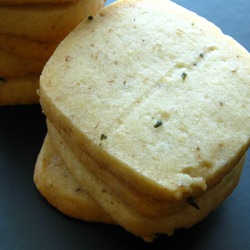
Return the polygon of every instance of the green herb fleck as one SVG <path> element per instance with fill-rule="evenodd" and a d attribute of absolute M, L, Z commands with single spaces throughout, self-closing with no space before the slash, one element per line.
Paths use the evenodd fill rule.
<path fill-rule="evenodd" d="M 90 14 L 88 17 L 88 20 L 92 20 L 93 18 L 92 14 L 91 16 Z"/>
<path fill-rule="evenodd" d="M 154 123 L 154 128 L 158 128 L 158 127 L 162 126 L 163 122 L 161 120 L 157 120 L 155 124 Z"/>
<path fill-rule="evenodd" d="M 219 104 L 222 108 L 224 105 L 224 103 L 223 102 L 219 102 Z"/>
<path fill-rule="evenodd" d="M 198 210 L 200 209 L 199 205 L 198 205 L 194 199 L 195 198 L 190 197 L 189 196 L 186 200 L 188 204 L 192 206 Z"/>
<path fill-rule="evenodd" d="M 183 72 L 181 76 L 183 80 L 184 82 L 187 77 L 187 73 L 185 72 Z"/>
<path fill-rule="evenodd" d="M 198 55 L 202 58 L 205 56 L 203 55 L 205 54 L 201 53 Z"/>
<path fill-rule="evenodd" d="M 102 133 L 100 139 L 103 140 L 107 139 L 107 135 L 103 134 Z"/>

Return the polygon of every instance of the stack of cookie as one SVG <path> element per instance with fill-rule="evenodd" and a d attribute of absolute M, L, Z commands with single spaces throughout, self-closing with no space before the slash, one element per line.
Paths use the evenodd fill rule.
<path fill-rule="evenodd" d="M 96 13 L 104 4 L 104 0 L 12 0 L 0 0 L 0 93 L 0 105 L 21 104 L 26 104 L 38 102 L 38 98 L 36 91 L 38 87 L 39 77 L 44 65 L 62 39 L 82 20 L 88 16 Z"/>
<path fill-rule="evenodd" d="M 100 221 L 117 224 L 147 241 L 152 241 L 156 234 L 172 234 L 175 229 L 191 226 L 204 218 L 225 200 L 238 183 L 244 162 L 244 156 L 250 144 L 250 54 L 231 38 L 223 34 L 216 26 L 199 16 L 169 1 L 163 0 L 122 0 L 105 7 L 94 17 L 84 21 L 64 39 L 46 65 L 41 75 L 40 92 L 40 102 L 47 119 L 48 134 L 45 140 L 35 168 L 34 180 L 39 191 L 51 204 L 67 215 L 90 221 Z"/>

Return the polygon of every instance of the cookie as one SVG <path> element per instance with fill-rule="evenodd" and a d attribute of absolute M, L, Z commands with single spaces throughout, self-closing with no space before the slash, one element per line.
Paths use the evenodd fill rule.
<path fill-rule="evenodd" d="M 222 183 L 225 177 L 232 172 L 249 147 L 250 139 L 250 85 L 250 54 L 234 40 L 226 35 L 212 23 L 172 2 L 163 0 L 128 0 L 116 2 L 104 8 L 95 16 L 81 23 L 57 48 L 42 72 L 40 86 L 40 100 L 43 110 L 49 121 L 49 133 L 56 130 L 60 136 L 50 135 L 53 143 L 62 139 L 65 145 L 60 154 L 79 184 L 82 179 L 89 194 L 112 218 L 115 222 L 134 234 L 146 239 L 151 239 L 158 233 L 171 233 L 175 228 L 186 227 L 197 222 L 223 201 L 225 196 L 232 191 L 232 186 L 222 189 Z M 217 201 L 209 206 L 205 199 L 201 215 L 196 210 L 189 216 L 188 201 L 201 199 L 209 193 Z M 223 196 L 216 197 L 219 189 L 223 190 Z M 80 164 L 70 164 L 72 157 Z M 68 158 L 63 152 L 70 152 Z"/>
<path fill-rule="evenodd" d="M 55 207 L 61 212 L 68 216 L 86 221 L 93 222 L 99 222 L 112 223 L 112 219 L 100 208 L 98 204 L 93 201 L 86 192 L 84 187 L 77 183 L 77 182 L 70 173 L 65 165 L 63 161 L 51 144 L 49 136 L 46 136 L 42 147 L 39 154 L 36 164 L 34 174 L 34 181 L 36 186 L 39 191 L 48 202 Z"/>
<path fill-rule="evenodd" d="M 103 0 L 80 0 L 74 3 L 68 3 L 57 5 L 44 4 L 42 5 L 32 5 L 10 6 L 0 6 L 0 33 L 11 35 L 17 35 L 32 40 L 40 42 L 56 42 L 60 41 L 83 19 L 90 15 L 94 15 L 104 4 Z"/>
<path fill-rule="evenodd" d="M 9 54 L 22 58 L 25 60 L 31 60 L 41 62 L 45 64 L 54 51 L 58 44 L 59 43 L 47 43 L 37 42 L 23 38 L 24 37 L 10 35 L 0 34 L 0 50 L 1 50 L 8 53 Z"/>
<path fill-rule="evenodd" d="M 5 78 L 8 77 L 14 77 L 25 76 L 32 73 L 39 73 L 41 72 L 43 68 L 45 63 L 43 62 L 39 62 L 29 59 L 24 59 L 20 57 L 13 55 L 2 50 L 0 50 L 0 76 Z"/>
<path fill-rule="evenodd" d="M 48 122 L 48 129 L 51 143 L 57 150 L 58 156 L 62 158 L 68 171 L 81 186 L 85 188 L 92 199 L 101 206 L 103 210 L 107 212 L 114 221 L 125 228 L 129 231 L 149 242 L 154 240 L 156 234 L 165 234 L 172 235 L 176 229 L 183 228 L 189 228 L 203 219 L 220 205 L 232 192 L 238 183 L 240 178 L 245 159 L 245 156 L 237 163 L 229 173 L 224 176 L 220 182 L 197 197 L 190 196 L 176 204 L 165 200 L 166 209 L 165 214 L 159 214 L 155 217 L 147 216 L 128 204 L 128 199 L 131 199 L 131 188 L 129 184 L 126 186 L 118 180 L 115 180 L 109 175 L 99 166 L 98 175 L 93 173 L 88 169 L 98 166 L 88 156 L 83 153 L 80 161 L 76 156 L 74 149 L 68 146 L 66 136 L 62 131 L 58 131 L 52 124 Z M 151 206 L 154 207 L 157 200 L 151 200 L 151 204 L 147 204 L 145 196 L 137 194 L 135 189 L 134 197 L 141 200 L 142 204 L 146 209 L 151 210 Z M 115 186 L 110 188 L 106 184 L 112 180 Z"/>

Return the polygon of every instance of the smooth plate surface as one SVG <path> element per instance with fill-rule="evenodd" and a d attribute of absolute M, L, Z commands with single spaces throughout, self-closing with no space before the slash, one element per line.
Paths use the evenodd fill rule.
<path fill-rule="evenodd" d="M 38 104 L 31 106 L 0 107 L 0 250 L 28 250 L 33 249 L 40 250 L 51 250 L 106 249 L 168 249 L 235 250 L 250 249 L 250 166 L 250 152 L 249 152 L 241 180 L 238 186 L 230 197 L 224 202 L 222 206 L 209 215 L 207 219 L 188 230 L 179 230 L 170 238 L 166 236 L 160 237 L 152 244 L 148 244 L 133 236 L 117 226 L 87 223 L 68 218 L 55 210 L 39 195 L 33 183 L 33 171 L 36 158 L 46 132 L 45 119 Z M 221 1 L 211 0 L 207 1 L 193 0 L 176 0 L 176 2 L 196 12 L 217 24 L 224 32 L 232 36 L 250 51 L 250 2 L 246 0 L 233 0 Z M 108 4 L 113 1 L 107 1 Z"/>

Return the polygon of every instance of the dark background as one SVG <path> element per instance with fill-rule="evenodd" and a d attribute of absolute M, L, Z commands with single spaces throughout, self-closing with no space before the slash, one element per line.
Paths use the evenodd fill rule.
<path fill-rule="evenodd" d="M 202 222 L 188 230 L 179 230 L 172 237 L 162 236 L 152 244 L 148 244 L 128 233 L 118 226 L 114 226 L 83 222 L 68 218 L 55 210 L 39 195 L 33 183 L 33 171 L 35 162 L 46 131 L 45 120 L 38 105 L 30 106 L 0 107 L 0 250 L 26 250 L 33 249 L 40 250 L 97 249 L 178 249 L 227 250 L 250 249 L 250 182 L 250 157 L 249 152 L 240 183 L 231 196 L 217 210 L 213 212 Z M 215 23 L 226 33 L 232 36 L 250 51 L 250 2 L 246 0 L 231 0 L 223 1 L 211 0 L 207 1 L 195 0 L 178 0 L 176 2 L 200 14 Z"/>

